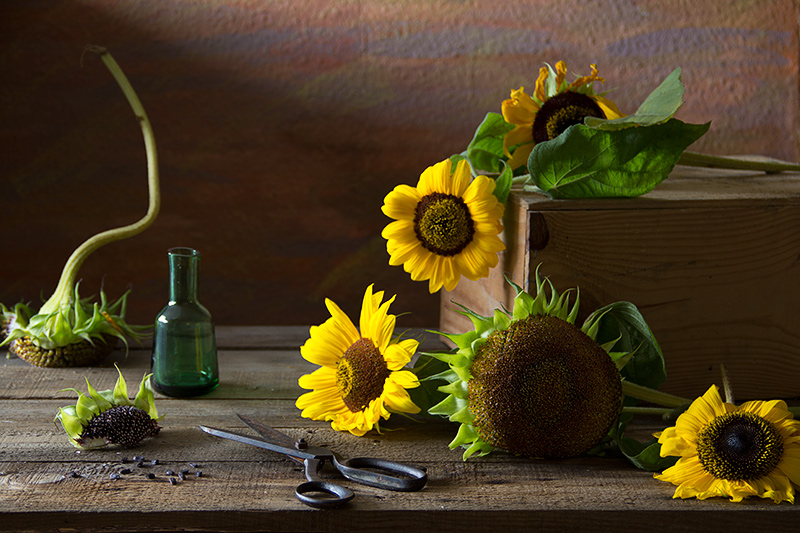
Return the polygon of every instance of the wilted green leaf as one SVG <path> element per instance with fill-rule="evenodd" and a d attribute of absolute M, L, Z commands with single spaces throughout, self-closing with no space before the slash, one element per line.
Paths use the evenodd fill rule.
<path fill-rule="evenodd" d="M 675 119 L 671 119 L 665 123 L 646 127 L 635 127 L 613 131 L 592 129 L 581 124 L 571 126 L 563 133 L 554 139 L 535 146 L 528 161 L 528 168 L 533 182 L 544 193 L 554 198 L 632 197 L 647 193 L 667 178 L 683 151 L 707 131 L 710 124 L 699 125 L 687 124 Z"/>

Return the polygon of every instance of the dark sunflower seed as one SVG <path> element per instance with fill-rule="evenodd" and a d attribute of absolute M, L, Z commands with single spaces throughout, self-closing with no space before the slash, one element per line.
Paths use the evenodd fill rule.
<path fill-rule="evenodd" d="M 142 461 L 138 461 L 140 462 L 137 462 L 136 466 L 138 467 L 136 468 L 142 468 L 144 467 L 144 463 Z"/>
<path fill-rule="evenodd" d="M 129 474 L 131 473 L 131 469 L 126 468 L 122 470 L 121 469 L 120 474 Z"/>
<path fill-rule="evenodd" d="M 169 469 L 170 470 L 166 470 L 165 474 L 169 476 L 171 476 L 175 475 L 175 472 L 173 470 Z"/>
<path fill-rule="evenodd" d="M 155 479 L 155 477 L 156 477 L 154 473 L 151 472 L 147 474 L 147 478 L 150 479 Z"/>
<path fill-rule="evenodd" d="M 201 470 L 197 470 L 199 471 L 196 471 L 195 476 L 199 478 L 200 477 L 202 477 L 203 473 Z"/>
<path fill-rule="evenodd" d="M 177 483 L 176 479 L 174 477 L 170 477 L 169 479 L 169 483 L 172 485 L 176 485 Z"/>
<path fill-rule="evenodd" d="M 126 457 L 123 457 L 120 462 L 124 464 L 128 463 L 129 461 L 130 460 Z"/>
<path fill-rule="evenodd" d="M 110 479 L 115 480 L 120 479 L 121 476 L 119 474 L 113 473 L 109 475 Z"/>
<path fill-rule="evenodd" d="M 73 478 L 81 478 L 82 476 L 78 473 L 73 471 L 73 472 L 70 473 L 70 476 Z"/>
<path fill-rule="evenodd" d="M 189 470 L 187 469 L 185 469 L 180 471 L 181 474 L 185 475 L 189 473 Z"/>
<path fill-rule="evenodd" d="M 188 463 L 191 468 L 198 468 L 200 465 L 196 463 L 192 462 L 191 462 L 189 463 Z"/>
<path fill-rule="evenodd" d="M 134 456 L 133 459 L 134 462 L 139 462 L 144 460 L 144 457 L 142 456 Z"/>
<path fill-rule="evenodd" d="M 182 481 L 184 481 L 186 479 L 186 475 L 182 472 L 181 471 L 178 475 L 178 478 Z"/>
<path fill-rule="evenodd" d="M 158 459 L 154 459 L 150 461 L 151 466 L 152 465 L 157 465 L 159 464 L 159 460 Z"/>

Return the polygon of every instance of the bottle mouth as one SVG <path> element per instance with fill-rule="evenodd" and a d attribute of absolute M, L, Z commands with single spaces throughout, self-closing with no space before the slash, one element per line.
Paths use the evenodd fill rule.
<path fill-rule="evenodd" d="M 188 247 L 175 247 L 168 249 L 168 254 L 172 256 L 191 257 L 200 257 L 200 253 L 196 250 L 192 248 Z"/>

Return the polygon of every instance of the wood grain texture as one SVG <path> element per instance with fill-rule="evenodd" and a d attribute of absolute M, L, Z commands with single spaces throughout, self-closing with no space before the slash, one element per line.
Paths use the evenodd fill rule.
<path fill-rule="evenodd" d="M 721 500 L 672 500 L 673 488 L 618 458 L 581 457 L 562 461 L 536 461 L 499 453 L 463 463 L 460 450 L 449 450 L 447 444 L 455 434 L 455 426 L 443 419 L 391 417 L 381 434 L 372 432 L 362 438 L 332 430 L 327 423 L 302 419 L 294 405 L 295 390 L 282 376 L 259 369 L 290 366 L 300 356 L 291 350 L 241 349 L 222 354 L 221 369 L 252 368 L 262 394 L 236 397 L 210 395 L 193 399 L 156 398 L 164 430 L 134 449 L 111 448 L 77 452 L 51 420 L 58 408 L 71 402 L 73 394 L 55 392 L 53 388 L 82 387 L 85 374 L 100 388 L 112 385 L 116 375 L 114 367 L 46 370 L 11 360 L 0 366 L 0 418 L 3 424 L 0 438 L 0 531 L 321 531 L 385 531 L 387 527 L 400 527 L 408 531 L 444 531 L 545 528 L 549 530 L 648 531 L 656 524 L 667 524 L 675 531 L 718 530 L 733 531 L 790 530 L 796 522 L 796 506 L 753 501 L 736 504 Z M 429 483 L 419 493 L 393 493 L 356 485 L 356 499 L 345 507 L 334 511 L 314 511 L 294 499 L 293 490 L 303 477 L 297 465 L 277 454 L 213 437 L 197 429 L 199 424 L 249 432 L 234 414 L 239 413 L 258 418 L 296 438 L 332 448 L 347 456 L 374 456 L 413 463 L 427 468 Z M 296 331 L 254 327 L 248 336 L 274 346 L 293 336 L 297 345 L 304 338 Z M 127 380 L 137 379 L 146 368 L 148 360 L 135 352 L 119 365 Z M 634 435 L 642 438 L 663 427 L 657 418 L 637 417 Z M 202 477 L 192 477 L 171 486 L 165 470 L 202 470 Z M 120 460 L 135 455 L 145 456 L 143 468 Z M 133 471 L 114 481 L 109 476 L 127 467 Z M 286 373 L 306 371 L 296 366 Z M 269 341 L 271 331 L 279 340 Z"/>
<path fill-rule="evenodd" d="M 717 154 L 761 154 L 798 161 L 798 4 L 796 0 L 598 0 L 543 0 L 442 2 L 431 0 L 368 0 L 90 1 L 6 0 L 0 6 L 0 68 L 6 74 L 0 92 L 0 208 L 7 245 L 0 252 L 0 300 L 7 305 L 48 297 L 70 252 L 93 233 L 137 220 L 146 212 L 145 165 L 140 131 L 117 87 L 97 58 L 82 54 L 86 44 L 103 44 L 114 54 L 139 94 L 155 130 L 161 163 L 163 206 L 155 225 L 138 237 L 100 249 L 81 269 L 83 294 L 94 294 L 103 286 L 112 297 L 132 286 L 129 315 L 133 323 L 149 324 L 167 299 L 167 248 L 192 245 L 202 253 L 201 299 L 220 324 L 314 324 L 326 319 L 325 296 L 354 314 L 369 283 L 398 296 L 395 306 L 409 326 L 424 326 L 438 321 L 438 298 L 398 267 L 390 267 L 380 231 L 389 221 L 379 210 L 384 196 L 398 184 L 414 184 L 424 168 L 464 149 L 486 112 L 497 112 L 512 88 L 532 87 L 542 63 L 565 59 L 571 74 L 587 74 L 590 63 L 597 63 L 613 98 L 624 112 L 631 112 L 670 71 L 681 66 L 687 91 L 678 119 L 713 125 L 694 149 Z"/>
<path fill-rule="evenodd" d="M 639 199 L 554 201 L 532 194 L 519 193 L 512 199 L 516 220 L 506 222 L 506 238 L 511 249 L 502 270 L 515 282 L 526 287 L 538 264 L 542 275 L 550 278 L 559 292 L 574 287 L 580 288 L 581 320 L 595 309 L 617 301 L 630 301 L 639 308 L 664 352 L 668 377 L 664 390 L 691 398 L 700 395 L 713 383 L 721 383 L 720 365 L 725 363 L 739 399 L 793 398 L 800 395 L 800 307 L 796 304 L 800 295 L 800 236 L 795 229 L 800 225 L 800 182 L 798 173 L 764 176 L 738 172 L 693 169 L 687 178 L 681 168 L 663 187 Z M 453 300 L 486 316 L 501 305 L 511 308 L 513 292 L 501 277 L 462 284 L 452 293 L 443 295 L 442 331 L 459 332 L 470 326 L 468 320 L 454 312 Z"/>

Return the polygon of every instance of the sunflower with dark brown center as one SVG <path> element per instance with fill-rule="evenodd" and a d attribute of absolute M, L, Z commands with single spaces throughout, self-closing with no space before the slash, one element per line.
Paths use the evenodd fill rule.
<path fill-rule="evenodd" d="M 454 167 L 449 159 L 427 168 L 422 174 L 416 187 L 399 185 L 385 197 L 382 212 L 395 221 L 388 224 L 382 232 L 390 258 L 390 265 L 402 265 L 414 280 L 429 280 L 429 292 L 434 293 L 443 287 L 449 291 L 456 287 L 462 276 L 474 281 L 488 276 L 490 269 L 496 266 L 499 259 L 497 253 L 506 247 L 499 236 L 503 229 L 501 221 L 505 207 L 494 194 L 495 181 L 487 176 L 472 177 L 469 164 L 464 160 L 459 161 Z"/>
<path fill-rule="evenodd" d="M 462 425 L 449 447 L 465 446 L 464 459 L 476 454 L 483 455 L 497 448 L 520 455 L 539 458 L 564 458 L 583 454 L 601 442 L 618 418 L 622 405 L 622 381 L 615 360 L 622 361 L 627 354 L 609 354 L 610 346 L 601 346 L 594 340 L 597 334 L 599 316 L 593 315 L 581 328 L 574 326 L 579 304 L 570 305 L 568 293 L 559 297 L 548 280 L 540 279 L 537 272 L 535 296 L 530 295 L 515 285 L 517 293 L 511 315 L 497 309 L 493 317 L 482 317 L 470 311 L 465 311 L 475 325 L 475 329 L 459 335 L 446 335 L 458 348 L 458 352 L 434 355 L 450 365 L 451 370 L 437 376 L 450 382 L 439 390 L 449 395 L 443 401 L 429 410 L 431 414 L 443 415 Z"/>
<path fill-rule="evenodd" d="M 722 401 L 717 386 L 711 386 L 705 394 L 693 402 L 687 411 L 678 418 L 675 425 L 658 434 L 662 456 L 679 456 L 677 463 L 654 477 L 677 485 L 673 498 L 695 498 L 727 497 L 736 502 L 751 496 L 772 499 L 776 504 L 785 501 L 794 502 L 795 489 L 800 485 L 800 421 L 796 420 L 784 401 L 751 401 L 738 406 Z"/>
<path fill-rule="evenodd" d="M 510 167 L 514 169 L 525 165 L 535 145 L 555 138 L 562 133 L 570 126 L 582 123 L 587 116 L 608 119 L 620 118 L 624 116 L 613 102 L 601 95 L 595 93 L 593 87 L 595 80 L 604 83 L 605 79 L 599 76 L 596 65 L 592 64 L 592 73 L 588 76 L 581 76 L 571 83 L 566 82 L 567 65 L 562 61 L 558 61 L 554 69 L 549 65 L 541 67 L 533 95 L 525 94 L 524 87 L 511 91 L 510 98 L 502 102 L 501 109 L 505 121 L 515 126 L 503 139 L 503 148 Z"/>
<path fill-rule="evenodd" d="M 333 429 L 351 433 L 360 436 L 374 428 L 379 429 L 380 418 L 388 419 L 391 412 L 416 413 L 420 410 L 411 400 L 407 390 L 419 386 L 416 376 L 404 367 L 408 364 L 418 345 L 417 341 L 410 339 L 401 340 L 392 338 L 397 316 L 387 313 L 393 297 L 382 303 L 384 292 L 374 293 L 371 284 L 365 292 L 358 329 L 344 312 L 330 299 L 325 302 L 332 317 L 325 322 L 310 329 L 310 337 L 301 348 L 301 357 L 321 367 L 299 379 L 299 385 L 306 389 L 314 389 L 298 397 L 296 404 L 306 418 L 330 421 Z"/>

